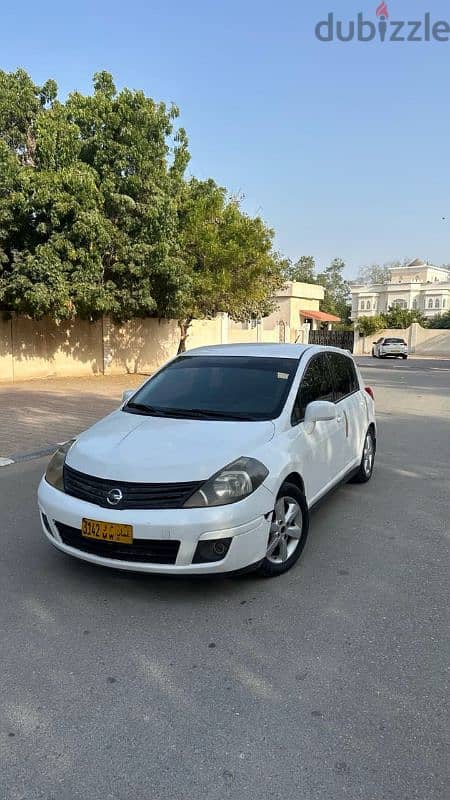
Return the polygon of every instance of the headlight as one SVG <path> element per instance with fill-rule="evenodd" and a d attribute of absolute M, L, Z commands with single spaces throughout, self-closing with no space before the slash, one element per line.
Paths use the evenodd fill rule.
<path fill-rule="evenodd" d="M 72 439 L 61 445 L 55 453 L 49 463 L 45 474 L 45 478 L 48 483 L 59 490 L 64 492 L 63 473 L 63 469 L 67 454 L 72 445 L 76 439 Z"/>
<path fill-rule="evenodd" d="M 237 502 L 248 496 L 258 488 L 268 475 L 268 469 L 260 462 L 251 458 L 241 457 L 224 468 L 210 479 L 184 503 L 184 508 L 191 508 L 221 506 Z"/>

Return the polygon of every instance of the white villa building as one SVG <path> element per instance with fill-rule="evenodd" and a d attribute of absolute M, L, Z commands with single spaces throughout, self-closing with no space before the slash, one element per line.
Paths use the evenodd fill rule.
<path fill-rule="evenodd" d="M 388 310 L 390 306 L 397 305 L 404 309 L 419 310 L 426 317 L 433 317 L 449 310 L 450 306 L 450 273 L 446 268 L 438 267 L 425 263 L 418 258 L 404 266 L 391 269 L 391 278 L 389 283 L 368 285 L 353 283 L 351 287 L 352 291 L 352 311 L 351 318 L 355 320 L 362 316 L 372 316 Z"/>

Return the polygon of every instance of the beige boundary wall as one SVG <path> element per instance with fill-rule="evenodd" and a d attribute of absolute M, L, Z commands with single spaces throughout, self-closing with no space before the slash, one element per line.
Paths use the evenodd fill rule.
<path fill-rule="evenodd" d="M 424 329 L 416 322 L 406 330 L 396 329 L 384 329 L 369 337 L 359 337 L 355 334 L 355 342 L 354 355 L 364 355 L 371 354 L 373 343 L 381 337 L 396 337 L 405 339 L 408 344 L 410 353 L 418 355 L 427 355 L 439 357 L 450 358 L 450 330 L 436 329 Z"/>
<path fill-rule="evenodd" d="M 177 353 L 179 339 L 179 329 L 176 321 L 150 318 L 133 320 L 122 325 L 116 325 L 107 318 L 94 323 L 77 320 L 58 324 L 47 318 L 37 321 L 24 317 L 17 317 L 7 320 L 0 314 L 0 382 L 11 382 L 48 376 L 82 376 L 100 374 L 151 373 Z M 204 345 L 234 342 L 279 342 L 279 326 L 266 331 L 263 326 L 250 330 L 240 330 L 230 325 L 227 315 L 223 314 L 211 320 L 195 320 L 192 324 L 186 346 L 190 349 Z"/>

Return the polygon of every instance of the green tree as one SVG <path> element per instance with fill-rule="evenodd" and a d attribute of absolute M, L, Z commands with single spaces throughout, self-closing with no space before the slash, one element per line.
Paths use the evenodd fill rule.
<path fill-rule="evenodd" d="M 314 256 L 302 256 L 294 263 L 289 262 L 286 271 L 286 276 L 287 280 L 303 282 L 312 284 L 316 283 L 316 266 Z"/>
<path fill-rule="evenodd" d="M 359 317 L 356 322 L 355 326 L 358 330 L 361 335 L 365 337 L 367 336 L 371 336 L 377 332 L 385 327 L 385 320 L 381 315 L 377 315 L 372 317 L 364 316 Z"/>
<path fill-rule="evenodd" d="M 389 307 L 388 311 L 382 314 L 385 323 L 384 327 L 394 329 L 407 329 L 412 323 L 426 324 L 426 320 L 421 312 L 417 310 L 402 309 L 399 305 L 394 305 Z"/>
<path fill-rule="evenodd" d="M 7 309 L 37 317 L 47 314 L 59 319 L 76 315 L 91 318 L 107 313 L 121 319 L 158 313 L 156 298 L 160 277 L 176 269 L 177 212 L 188 156 L 186 135 L 183 129 L 173 130 L 178 111 L 155 102 L 138 91 L 116 91 L 111 75 L 104 72 L 94 76 L 94 92 L 89 97 L 73 92 L 64 104 L 57 101 L 55 83 L 49 80 L 43 87 L 35 86 L 23 70 L 10 74 L 0 72 L 0 303 Z"/>
<path fill-rule="evenodd" d="M 442 314 L 435 317 L 428 321 L 428 327 L 434 329 L 450 329 L 450 310 Z"/>
<path fill-rule="evenodd" d="M 118 320 L 151 315 L 179 319 L 181 335 L 180 348 L 184 347 L 190 322 L 194 317 L 207 318 L 223 310 L 237 320 L 262 315 L 274 308 L 274 295 L 283 282 L 287 263 L 273 250 L 273 233 L 260 218 L 252 218 L 243 212 L 238 201 L 212 181 L 185 180 L 184 175 L 189 158 L 186 133 L 173 127 L 179 110 L 155 102 L 141 91 L 117 91 L 110 73 L 96 73 L 92 95 L 70 94 L 65 103 L 58 102 L 56 85 L 52 80 L 38 87 L 22 69 L 15 73 L 0 72 L 0 304 L 8 310 L 37 317 L 48 315 L 58 319 L 76 316 L 92 319 L 108 313 Z"/>
<path fill-rule="evenodd" d="M 324 300 L 320 306 L 323 310 L 335 315 L 339 316 L 343 323 L 349 322 L 351 309 L 351 292 L 349 284 L 343 275 L 345 264 L 343 260 L 339 258 L 335 258 L 326 269 L 317 275 L 317 282 L 324 287 L 325 291 Z"/>
<path fill-rule="evenodd" d="M 391 270 L 396 267 L 400 266 L 400 262 L 391 262 L 383 265 L 375 264 L 360 267 L 357 277 L 357 283 L 365 285 L 378 284 L 387 284 L 391 279 Z"/>
<path fill-rule="evenodd" d="M 275 306 L 274 295 L 283 284 L 286 263 L 273 249 L 273 233 L 259 217 L 253 218 L 242 212 L 238 199 L 227 197 L 226 190 L 216 185 L 213 180 L 201 181 L 194 178 L 185 185 L 179 210 L 179 220 L 177 262 L 172 291 L 166 295 L 168 304 L 165 308 L 162 297 L 158 302 L 164 307 L 164 315 L 178 319 L 180 330 L 180 351 L 184 350 L 190 324 L 194 318 L 210 318 L 220 312 L 227 312 L 234 320 L 245 320 L 270 313 Z"/>

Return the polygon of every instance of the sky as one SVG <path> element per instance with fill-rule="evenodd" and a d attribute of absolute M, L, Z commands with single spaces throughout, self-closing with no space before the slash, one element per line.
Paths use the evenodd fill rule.
<path fill-rule="evenodd" d="M 355 20 L 359 11 L 373 21 L 379 0 L 300 0 L 296 2 L 175 0 L 170 3 L 150 0 L 95 0 L 64 4 L 55 0 L 25 1 L 18 7 L 11 4 L 2 7 L 0 31 L 0 69 L 9 70 L 24 66 L 37 84 L 55 77 L 62 97 L 72 90 L 91 92 L 93 73 L 104 68 L 113 73 L 117 87 L 140 88 L 156 99 L 178 104 L 181 124 L 187 129 L 192 157 L 188 172 L 200 178 L 213 177 L 218 183 L 243 196 L 245 211 L 260 215 L 276 231 L 276 248 L 295 261 L 300 255 L 313 255 L 321 269 L 335 256 L 345 260 L 347 277 L 354 277 L 359 266 L 416 256 L 437 264 L 450 262 L 450 105 L 448 97 L 450 42 L 319 42 L 315 35 L 316 24 L 333 12 L 335 20 Z M 386 0 L 391 20 L 420 20 L 430 10 L 432 21 L 450 20 L 450 6 L 443 0 Z"/>

